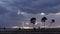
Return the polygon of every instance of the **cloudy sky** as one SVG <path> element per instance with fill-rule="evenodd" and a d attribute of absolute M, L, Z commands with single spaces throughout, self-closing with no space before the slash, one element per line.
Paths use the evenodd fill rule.
<path fill-rule="evenodd" d="M 38 23 L 35 27 L 39 26 L 37 27 L 42 26 L 43 26 L 42 21 L 41 23 L 41 18 L 45 16 L 46 17 L 49 19 L 46 21 L 46 26 L 50 26 L 49 25 L 51 21 L 51 19 L 55 19 L 55 23 L 52 24 L 52 27 L 60 27 L 60 0 L 0 0 L 0 27 L 5 27 L 3 26 L 7 27 L 18 26 L 23 26 L 23 22 L 24 24 L 24 26 L 28 26 L 32 26 L 32 25 L 29 20 L 33 17 L 36 17 L 37 21 L 36 22 Z M 27 25 L 27 24 L 28 24 L 29 25 Z"/>

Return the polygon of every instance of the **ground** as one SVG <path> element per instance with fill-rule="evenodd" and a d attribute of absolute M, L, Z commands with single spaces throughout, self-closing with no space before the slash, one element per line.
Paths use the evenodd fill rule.
<path fill-rule="evenodd" d="M 42 28 L 44 29 L 21 29 L 10 31 L 12 30 L 8 31 L 4 30 L 5 31 L 0 31 L 0 34 L 60 34 L 60 28 L 55 28 L 49 29 L 51 28 L 46 29 Z"/>

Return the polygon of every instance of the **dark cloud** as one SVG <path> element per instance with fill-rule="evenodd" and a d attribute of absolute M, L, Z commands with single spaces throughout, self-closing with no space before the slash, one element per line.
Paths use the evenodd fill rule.
<path fill-rule="evenodd" d="M 24 19 L 26 18 L 22 15 L 18 15 L 17 12 L 10 12 L 12 13 L 5 15 L 7 14 L 5 14 L 1 16 L 0 17 L 0 23 L 2 24 L 0 24 L 2 27 L 7 26 L 7 27 L 12 26 L 22 26 L 22 22 L 26 21 Z"/>
<path fill-rule="evenodd" d="M 52 8 L 59 5 L 60 5 L 60 0 L 25 0 L 27 1 L 18 2 L 18 0 L 14 3 L 15 6 L 19 8 L 23 11 L 29 13 L 35 13 L 33 14 L 38 13 L 44 12 L 47 13 L 54 13 L 59 12 L 60 10 L 58 12 L 58 9 L 56 8 Z M 60 8 L 59 6 L 58 8 Z M 22 0 L 20 0 L 20 1 L 21 1 Z"/>
<path fill-rule="evenodd" d="M 57 7 L 57 6 L 60 6 L 60 0 L 10 0 L 10 1 L 9 0 L 8 1 L 7 0 L 4 1 L 4 0 L 0 0 L 1 2 L 3 2 L 1 3 L 2 5 L 6 5 L 4 7 L 9 8 L 10 11 L 12 11 L 15 10 L 16 11 L 16 9 L 20 9 L 21 11 L 23 11 L 23 12 L 27 12 L 27 13 L 33 13 L 33 14 L 41 13 L 41 12 L 44 12 L 48 14 L 48 13 L 56 13 L 56 12 L 59 12 L 60 10 L 58 8 L 60 8 L 60 7 Z M 57 7 L 57 8 L 54 8 L 54 7 Z M 2 3 L 3 3 L 3 4 Z M 5 4 L 4 3 L 5 3 Z M 7 10 L 8 10 L 8 9 Z"/>
<path fill-rule="evenodd" d="M 4 14 L 9 12 L 10 11 L 4 8 L 5 7 L 0 6 L 0 14 Z"/>

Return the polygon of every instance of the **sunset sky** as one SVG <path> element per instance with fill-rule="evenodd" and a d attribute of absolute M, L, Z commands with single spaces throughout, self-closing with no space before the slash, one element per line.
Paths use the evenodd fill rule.
<path fill-rule="evenodd" d="M 24 25 L 25 26 L 32 27 L 33 24 L 30 23 L 30 19 L 33 17 L 35 17 L 37 19 L 35 27 L 38 27 L 43 26 L 42 21 L 41 23 L 41 18 L 45 16 L 45 18 L 46 16 L 48 20 L 46 22 L 46 26 L 48 27 L 51 21 L 51 19 L 55 19 L 55 23 L 52 24 L 52 27 L 60 27 L 60 0 L 0 0 L 0 28 L 1 28 L 5 26 L 7 28 L 14 27 L 12 26 L 17 26 L 22 27 Z M 23 25 L 23 23 L 24 23 L 24 24 Z"/>

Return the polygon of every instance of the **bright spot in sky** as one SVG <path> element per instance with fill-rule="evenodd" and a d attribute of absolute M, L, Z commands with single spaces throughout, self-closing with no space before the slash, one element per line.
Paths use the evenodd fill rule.
<path fill-rule="evenodd" d="M 38 23 L 35 23 L 36 26 Z"/>
<path fill-rule="evenodd" d="M 21 12 L 21 14 L 26 14 L 23 12 Z"/>
<path fill-rule="evenodd" d="M 17 15 L 18 13 L 18 15 L 22 14 L 22 15 L 26 13 L 18 11 Z"/>
<path fill-rule="evenodd" d="M 20 11 L 16 14 L 20 15 Z"/>
<path fill-rule="evenodd" d="M 26 14 L 25 13 L 20 11 L 19 9 L 17 13 L 18 15 L 22 14 Z"/>
<path fill-rule="evenodd" d="M 59 13 L 56 13 L 56 15 L 60 15 L 60 11 Z"/>
<path fill-rule="evenodd" d="M 17 13 L 19 16 L 21 13 L 21 11 L 19 9 Z"/>
<path fill-rule="evenodd" d="M 23 15 L 27 13 L 19 11 L 17 13 L 18 15 L 22 14 Z"/>
<path fill-rule="evenodd" d="M 29 25 L 29 23 L 26 23 L 26 25 Z"/>
<path fill-rule="evenodd" d="M 41 13 L 41 15 L 45 15 L 45 13 Z"/>

